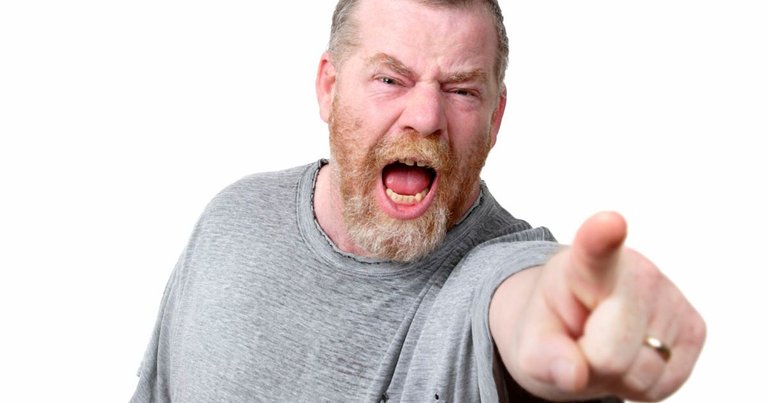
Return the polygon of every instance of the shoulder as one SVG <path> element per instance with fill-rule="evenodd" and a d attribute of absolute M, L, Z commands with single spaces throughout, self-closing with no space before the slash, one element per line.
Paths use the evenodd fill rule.
<path fill-rule="evenodd" d="M 471 278 L 476 282 L 491 277 L 505 277 L 524 269 L 542 264 L 561 247 L 546 227 L 533 228 L 521 229 L 486 241 L 471 249 L 453 271 L 451 276 L 453 280 L 461 283 Z"/>
<path fill-rule="evenodd" d="M 314 168 L 317 164 L 310 164 L 277 171 L 257 173 L 246 176 L 226 187 L 213 199 L 214 202 L 235 199 L 240 199 L 247 196 L 250 199 L 254 198 L 258 200 L 268 200 L 274 196 L 281 195 L 287 192 L 291 193 L 295 191 L 304 175 L 310 170 Z"/>
<path fill-rule="evenodd" d="M 473 248 L 467 255 L 464 260 L 466 264 L 475 264 L 488 260 L 495 261 L 499 259 L 506 259 L 528 253 L 534 253 L 538 250 L 549 250 L 557 245 L 555 238 L 549 230 L 545 227 L 540 227 L 534 228 L 528 227 L 526 228 L 518 228 L 514 231 L 489 240 Z"/>
<path fill-rule="evenodd" d="M 246 176 L 226 187 L 213 197 L 200 216 L 196 227 L 194 236 L 212 232 L 221 237 L 227 233 L 237 233 L 246 232 L 283 225 L 295 219 L 297 200 L 302 179 L 310 175 L 317 164 L 315 163 L 279 171 L 259 173 Z"/>
<path fill-rule="evenodd" d="M 316 168 L 317 162 L 284 170 L 251 174 L 240 179 L 220 191 L 211 201 L 205 210 L 206 214 L 243 209 L 250 210 L 254 208 L 274 207 L 294 202 L 301 181 L 306 175 L 310 175 L 312 170 Z"/>

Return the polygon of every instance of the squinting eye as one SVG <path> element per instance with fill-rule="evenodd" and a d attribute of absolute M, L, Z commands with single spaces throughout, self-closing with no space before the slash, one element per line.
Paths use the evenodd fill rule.
<path fill-rule="evenodd" d="M 471 91 L 463 89 L 457 89 L 453 91 L 455 94 L 463 96 L 470 96 L 474 95 Z"/>
<path fill-rule="evenodd" d="M 394 79 L 387 77 L 383 77 L 379 78 L 380 83 L 381 82 L 388 85 L 392 85 L 396 84 L 396 81 Z"/>

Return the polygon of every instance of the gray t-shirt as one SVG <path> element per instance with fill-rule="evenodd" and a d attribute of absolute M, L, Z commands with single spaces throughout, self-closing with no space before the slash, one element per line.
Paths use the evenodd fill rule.
<path fill-rule="evenodd" d="M 417 262 L 404 264 L 360 258 L 340 252 L 327 238 L 313 217 L 312 198 L 316 175 L 324 161 L 308 165 L 280 172 L 252 175 L 233 184 L 216 196 L 205 210 L 166 287 L 153 335 L 139 372 L 139 383 L 131 402 L 371 401 L 466 402 L 506 400 L 497 390 L 498 363 L 488 327 L 488 308 L 493 291 L 506 277 L 522 269 L 541 264 L 559 248 L 547 229 L 533 229 L 501 208 L 483 185 L 481 198 L 459 224 L 450 230 L 442 247 Z"/>

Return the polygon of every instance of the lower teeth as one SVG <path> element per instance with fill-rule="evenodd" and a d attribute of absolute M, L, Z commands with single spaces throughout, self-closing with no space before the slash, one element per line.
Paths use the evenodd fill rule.
<path fill-rule="evenodd" d="M 414 195 L 401 195 L 387 188 L 386 193 L 391 200 L 399 204 L 415 204 L 423 200 L 427 193 L 429 189 L 424 189 L 423 191 L 418 193 Z"/>

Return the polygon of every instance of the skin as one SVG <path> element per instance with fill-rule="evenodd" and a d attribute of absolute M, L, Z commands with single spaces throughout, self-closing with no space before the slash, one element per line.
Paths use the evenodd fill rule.
<path fill-rule="evenodd" d="M 602 212 L 584 221 L 573 242 L 542 266 L 528 269 L 505 280 L 494 294 L 490 308 L 490 328 L 496 347 L 511 377 L 532 394 L 551 400 L 582 400 L 611 394 L 630 400 L 655 401 L 669 396 L 687 380 L 703 345 L 706 332 L 702 318 L 679 291 L 649 259 L 624 245 L 628 225 L 618 213 Z M 406 0 L 383 1 L 366 0 L 355 12 L 358 21 L 376 20 L 376 24 L 361 24 L 358 47 L 340 64 L 324 53 L 319 64 L 316 86 L 321 118 L 329 122 L 335 100 L 360 126 L 355 146 L 367 150 L 383 138 L 401 135 L 407 129 L 438 137 L 452 146 L 460 167 L 470 161 L 479 136 L 489 136 L 490 145 L 495 144 L 505 105 L 505 88 L 497 88 L 493 74 L 496 39 L 490 15 L 481 10 L 430 8 Z M 339 184 L 334 178 L 339 165 L 332 160 L 319 173 L 315 193 L 315 210 L 319 224 L 342 251 L 363 256 L 370 255 L 350 238 L 344 223 Z M 642 342 L 646 335 L 653 335 L 668 345 L 672 353 L 668 362 Z M 471 197 L 458 209 L 465 212 L 479 195 L 479 176 L 466 188 Z M 396 69 L 388 62 L 371 64 L 372 57 L 383 54 L 398 61 Z M 381 210 L 396 218 L 399 213 L 379 201 Z M 457 83 L 456 77 L 471 77 Z"/>

